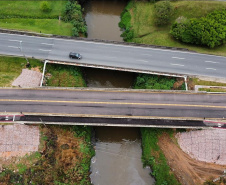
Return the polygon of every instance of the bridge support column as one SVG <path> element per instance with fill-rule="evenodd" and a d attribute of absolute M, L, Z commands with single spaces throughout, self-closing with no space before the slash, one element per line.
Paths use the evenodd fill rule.
<path fill-rule="evenodd" d="M 45 60 L 43 70 L 42 77 L 40 85 L 41 88 L 42 86 L 42 85 L 44 77 L 46 65 L 48 61 L 49 60 Z"/>
<path fill-rule="evenodd" d="M 188 89 L 187 80 L 187 76 L 184 76 L 185 86 L 186 92 Z"/>

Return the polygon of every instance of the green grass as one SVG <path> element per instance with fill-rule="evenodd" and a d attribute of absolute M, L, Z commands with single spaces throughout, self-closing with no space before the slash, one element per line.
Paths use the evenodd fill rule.
<path fill-rule="evenodd" d="M 154 4 L 147 2 L 141 2 L 137 1 L 139 2 L 135 2 L 135 7 L 131 11 L 132 18 L 131 20 L 131 24 L 134 30 L 134 39 L 132 39 L 132 42 L 147 44 L 151 44 L 158 45 L 174 47 L 185 48 L 202 53 L 221 55 L 226 56 L 226 43 L 222 46 L 211 49 L 203 47 L 195 46 L 181 43 L 173 39 L 169 33 L 170 31 L 171 25 L 178 17 L 183 16 L 189 18 L 196 18 L 204 16 L 211 12 L 211 11 L 226 8 L 226 2 L 212 1 L 184 1 L 172 2 L 174 9 L 174 14 L 171 21 L 170 25 L 162 27 L 157 27 L 154 25 L 153 14 Z"/>
<path fill-rule="evenodd" d="M 13 29 L 26 31 L 30 31 L 34 32 L 59 35 L 70 36 L 72 35 L 72 24 L 70 23 L 66 23 L 62 21 L 60 21 L 56 19 L 31 19 L 17 18 L 14 18 L 10 19 L 0 19 L 0 27 L 2 28 L 9 29 Z"/>
<path fill-rule="evenodd" d="M 226 86 L 226 83 L 223 83 L 211 81 L 207 81 L 201 80 L 197 78 L 193 78 L 191 79 L 194 84 L 196 85 L 200 85 L 213 86 Z"/>
<path fill-rule="evenodd" d="M 26 65 L 26 61 L 24 58 L 14 57 L 5 57 L 1 56 L 0 59 L 0 87 L 10 87 L 13 80 L 19 76 L 22 71 L 23 67 L 24 69 Z M 29 61 L 31 65 L 31 67 L 38 67 L 42 68 L 43 64 L 39 60 L 35 59 L 29 59 Z"/>
<path fill-rule="evenodd" d="M 226 92 L 226 89 L 218 88 L 199 88 L 199 91 L 214 92 Z"/>
<path fill-rule="evenodd" d="M 52 11 L 48 13 L 42 12 L 40 8 L 42 1 L 0 1 L 0 28 L 9 29 L 13 29 L 26 31 L 30 31 L 34 32 L 59 35 L 70 36 L 72 35 L 72 27 L 73 27 L 71 23 L 66 23 L 58 20 L 62 13 L 65 7 L 67 0 L 61 0 L 57 1 L 47 1 L 51 7 Z"/>
<path fill-rule="evenodd" d="M 52 64 L 47 64 L 47 68 L 46 66 L 47 71 L 46 74 L 49 73 L 50 73 L 52 77 L 47 80 L 47 86 L 67 87 L 86 87 L 86 84 L 81 71 L 81 68 L 75 66 L 71 66 Z"/>
<path fill-rule="evenodd" d="M 53 10 L 49 13 L 43 13 L 40 8 L 41 2 L 43 1 L 30 1 L 26 0 L 24 1 L 0 1 L 0 9 L 1 15 L 0 13 L 0 18 L 4 18 L 8 17 L 9 18 L 16 17 L 39 18 L 46 18 L 55 17 L 55 18 L 61 15 L 62 11 L 64 8 L 67 1 L 66 0 L 52 1 L 47 1 L 52 9 Z"/>
<path fill-rule="evenodd" d="M 168 167 L 167 161 L 161 149 L 159 148 L 158 143 L 158 139 L 164 132 L 170 135 L 172 134 L 172 129 L 166 129 L 146 128 L 141 128 L 142 142 L 142 146 L 143 150 L 142 155 L 142 159 L 144 166 L 151 166 L 152 172 L 152 176 L 154 176 L 156 181 L 155 185 L 178 185 L 180 184 L 177 180 L 174 175 L 171 171 L 169 165 Z"/>

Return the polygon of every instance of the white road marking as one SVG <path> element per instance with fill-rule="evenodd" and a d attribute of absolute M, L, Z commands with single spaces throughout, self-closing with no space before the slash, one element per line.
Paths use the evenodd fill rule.
<path fill-rule="evenodd" d="M 17 40 L 10 40 L 8 41 L 17 42 L 21 42 L 23 41 Z"/>
<path fill-rule="evenodd" d="M 19 47 L 13 46 L 9 46 L 7 47 L 19 49 Z"/>
<path fill-rule="evenodd" d="M 50 52 L 52 50 L 48 50 L 38 49 L 42 51 Z"/>
<path fill-rule="evenodd" d="M 118 47 L 120 46 L 121 47 L 126 47 L 137 48 L 145 50 L 156 50 L 168 52 L 177 53 L 184 53 L 192 55 L 196 55 L 207 56 L 213 57 L 213 56 L 208 54 L 197 53 L 193 52 L 177 50 L 164 49 L 158 48 L 147 48 L 146 46 L 146 48 L 139 46 L 132 46 L 116 44 L 105 43 L 103 44 L 104 43 L 99 43 L 92 41 L 84 41 L 76 40 L 70 39 L 72 40 L 67 39 L 51 38 L 46 38 L 38 36 L 30 36 L 24 35 L 12 34 L 0 33 L 2 35 L 13 35 L 21 37 L 27 37 L 44 39 L 49 40 L 67 41 L 74 42 L 79 42 L 88 43 L 97 44 L 110 45 Z M 218 55 L 214 56 L 214 57 L 221 58 L 226 58 L 226 57 L 222 56 L 217 56 Z"/>
<path fill-rule="evenodd" d="M 141 60 L 136 60 L 139 62 L 146 62 L 147 63 L 149 61 Z"/>
<path fill-rule="evenodd" d="M 51 46 L 55 44 L 43 43 L 42 43 L 40 44 L 47 45 L 51 45 Z"/>
<path fill-rule="evenodd" d="M 211 68 L 205 68 L 208 70 L 215 70 L 217 69 Z"/>
<path fill-rule="evenodd" d="M 171 62 L 171 65 L 183 66 L 185 65 L 177 64 L 172 64 Z"/>
<path fill-rule="evenodd" d="M 220 62 L 208 61 L 204 61 L 207 63 L 218 63 Z"/>
<path fill-rule="evenodd" d="M 186 58 L 175 57 L 171 57 L 175 59 L 179 59 L 182 60 Z"/>

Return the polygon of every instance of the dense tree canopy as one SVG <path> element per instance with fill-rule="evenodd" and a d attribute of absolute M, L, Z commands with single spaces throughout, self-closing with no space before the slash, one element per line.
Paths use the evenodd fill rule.
<path fill-rule="evenodd" d="M 215 11 L 209 14 L 205 17 L 198 19 L 193 19 L 182 21 L 176 21 L 173 25 L 170 33 L 174 36 L 173 37 L 183 42 L 188 43 L 207 46 L 211 48 L 224 44 L 226 40 L 226 10 L 221 10 L 223 11 Z"/>

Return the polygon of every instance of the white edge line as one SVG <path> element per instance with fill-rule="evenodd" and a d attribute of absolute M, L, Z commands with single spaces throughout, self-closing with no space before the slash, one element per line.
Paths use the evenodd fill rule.
<path fill-rule="evenodd" d="M 13 34 L 0 33 L 1 34 L 10 35 L 14 35 L 24 37 L 28 37 L 39 38 L 51 40 L 61 40 L 75 42 L 81 42 L 97 44 L 110 45 L 114 46 L 127 47 L 138 48 L 146 50 L 157 50 L 169 52 L 178 53 L 185 53 L 193 55 L 199 55 L 208 56 L 217 57 L 226 58 L 225 56 L 221 56 L 205 54 L 201 53 L 194 53 L 187 51 L 174 50 L 168 49 L 152 48 L 147 48 L 136 46 L 126 46 L 118 44 L 103 43 L 99 43 L 90 41 L 78 40 L 71 40 L 55 38 L 48 38 L 36 36 L 29 36 L 25 35 Z"/>
<path fill-rule="evenodd" d="M 147 63 L 149 61 L 141 60 L 136 60 L 139 62 L 146 62 Z"/>
<path fill-rule="evenodd" d="M 52 50 L 48 50 L 38 49 L 42 51 L 50 52 Z"/>
<path fill-rule="evenodd" d="M 207 63 L 218 63 L 220 62 L 208 61 L 204 61 Z"/>
<path fill-rule="evenodd" d="M 215 70 L 217 69 L 211 68 L 205 68 L 208 70 Z"/>
<path fill-rule="evenodd" d="M 174 57 L 173 57 L 171 58 L 177 59 L 181 59 L 181 60 L 186 58 Z"/>
<path fill-rule="evenodd" d="M 171 65 L 183 66 L 185 65 L 177 64 L 172 64 L 171 62 Z"/>
<path fill-rule="evenodd" d="M 41 44 L 46 45 L 55 45 L 53 44 L 45 43 L 41 43 Z"/>
<path fill-rule="evenodd" d="M 19 47 L 13 46 L 9 46 L 7 47 L 19 49 Z"/>
<path fill-rule="evenodd" d="M 22 42 L 19 40 L 10 40 L 8 41 L 17 42 Z"/>

